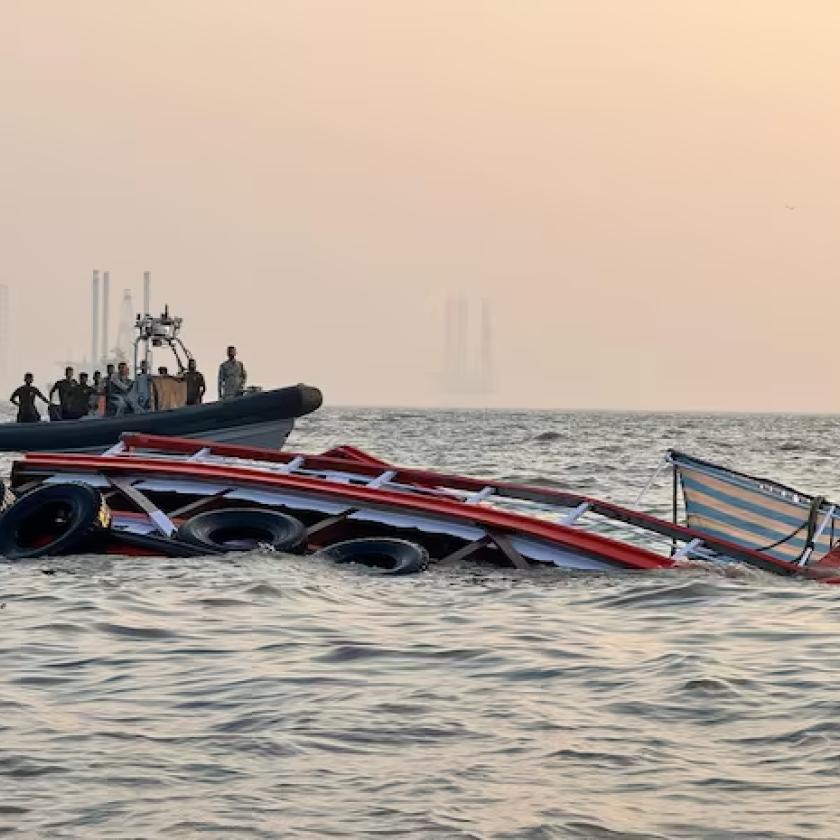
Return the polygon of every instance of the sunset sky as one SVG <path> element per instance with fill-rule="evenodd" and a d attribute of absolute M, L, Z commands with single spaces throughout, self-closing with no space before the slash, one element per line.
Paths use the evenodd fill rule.
<path fill-rule="evenodd" d="M 89 348 L 90 270 L 111 270 L 115 322 L 122 287 L 133 286 L 138 303 L 143 270 L 152 270 L 155 304 L 167 302 L 186 317 L 185 338 L 211 376 L 229 343 L 236 343 L 254 381 L 269 387 L 303 380 L 323 387 L 326 403 L 388 405 L 476 404 L 570 408 L 840 411 L 840 216 L 840 2 L 836 0 L 480 0 L 237 0 L 53 0 L 0 0 L 0 281 L 10 288 L 13 376 L 32 368 L 40 384 L 55 375 L 55 361 Z M 452 293 L 491 301 L 495 320 L 496 393 L 459 400 L 440 391 L 445 300 Z"/>

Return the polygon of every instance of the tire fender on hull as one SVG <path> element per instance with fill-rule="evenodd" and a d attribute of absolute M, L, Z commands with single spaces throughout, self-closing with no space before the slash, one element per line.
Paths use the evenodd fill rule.
<path fill-rule="evenodd" d="M 373 537 L 348 540 L 334 544 L 322 550 L 318 555 L 338 564 L 357 563 L 364 565 L 383 575 L 403 575 L 423 572 L 429 565 L 429 553 L 424 547 L 407 540 L 389 537 Z"/>
<path fill-rule="evenodd" d="M 14 560 L 66 554 L 84 550 L 95 536 L 101 535 L 110 525 L 111 513 L 100 492 L 87 484 L 79 483 L 42 485 L 21 496 L 0 517 L 0 555 Z"/>
<path fill-rule="evenodd" d="M 177 539 L 215 553 L 222 551 L 247 551 L 266 545 L 277 551 L 292 553 L 303 548 L 306 538 L 306 530 L 303 523 L 293 517 L 275 511 L 262 508 L 240 508 L 211 511 L 197 515 L 181 525 L 177 532 Z"/>

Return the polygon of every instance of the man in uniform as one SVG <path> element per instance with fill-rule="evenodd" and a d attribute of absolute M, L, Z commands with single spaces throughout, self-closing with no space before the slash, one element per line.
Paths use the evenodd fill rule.
<path fill-rule="evenodd" d="M 247 378 L 247 374 L 243 364 L 236 357 L 237 351 L 234 346 L 227 346 L 227 359 L 219 366 L 218 389 L 220 399 L 229 399 L 243 395 Z"/>
<path fill-rule="evenodd" d="M 106 367 L 106 375 L 102 380 L 101 389 L 101 393 L 105 398 L 105 412 L 107 416 L 112 416 L 115 412 L 114 395 L 112 387 L 112 381 L 115 377 L 115 367 L 113 363 L 108 363 Z"/>
<path fill-rule="evenodd" d="M 140 369 L 136 379 L 136 397 L 137 403 L 141 411 L 148 411 L 152 406 L 153 401 L 152 396 L 152 378 L 149 372 L 148 362 L 145 359 L 140 361 Z"/>
<path fill-rule="evenodd" d="M 61 419 L 69 419 L 72 412 L 72 407 L 74 392 L 78 385 L 77 381 L 73 377 L 74 369 L 69 366 L 65 368 L 65 375 L 64 379 L 56 381 L 50 390 L 49 396 L 51 402 L 54 395 L 57 391 L 61 415 Z"/>
<path fill-rule="evenodd" d="M 194 405 L 201 404 L 206 390 L 205 380 L 203 374 L 197 370 L 197 364 L 195 359 L 191 358 L 188 361 L 188 366 L 187 370 L 183 375 L 186 386 L 187 395 L 186 400 L 186 405 Z"/>
<path fill-rule="evenodd" d="M 62 405 L 62 419 L 68 420 L 79 419 L 87 414 L 89 410 L 89 399 L 93 389 L 88 383 L 88 374 L 82 371 L 79 375 L 79 381 L 70 390 L 66 405 Z"/>
<path fill-rule="evenodd" d="M 80 418 L 88 414 L 91 410 L 91 402 L 96 393 L 96 389 L 88 382 L 88 374 L 82 371 L 79 375 L 79 381 L 78 386 L 75 392 L 75 408 L 73 413 L 76 418 Z"/>
<path fill-rule="evenodd" d="M 117 417 L 129 412 L 134 412 L 138 408 L 135 396 L 131 393 L 134 383 L 129 374 L 128 366 L 126 362 L 120 362 L 118 366 L 116 375 L 111 378 L 110 385 L 114 400 L 115 412 L 114 412 Z"/>
<path fill-rule="evenodd" d="M 17 422 L 21 423 L 34 422 L 40 421 L 40 415 L 35 406 L 35 402 L 36 398 L 40 398 L 45 404 L 49 404 L 49 400 L 42 394 L 38 388 L 33 386 L 33 374 L 27 372 L 24 377 L 24 385 L 20 386 L 12 393 L 10 400 L 18 409 Z"/>

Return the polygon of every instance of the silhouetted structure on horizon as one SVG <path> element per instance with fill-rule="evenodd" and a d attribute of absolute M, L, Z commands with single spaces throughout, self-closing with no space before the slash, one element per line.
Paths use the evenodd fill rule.
<path fill-rule="evenodd" d="M 9 353 L 10 349 L 9 326 L 9 303 L 8 288 L 4 283 L 0 287 L 0 386 L 4 389 L 8 389 L 10 385 L 10 366 Z"/>
<path fill-rule="evenodd" d="M 470 308 L 466 298 L 453 296 L 446 299 L 444 323 L 444 355 L 441 382 L 444 392 L 455 395 L 489 394 L 493 392 L 495 384 L 492 320 L 490 301 L 486 299 L 481 301 L 478 329 L 470 329 Z"/>

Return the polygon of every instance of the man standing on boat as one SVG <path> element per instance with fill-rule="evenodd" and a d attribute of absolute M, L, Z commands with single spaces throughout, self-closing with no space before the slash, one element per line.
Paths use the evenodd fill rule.
<path fill-rule="evenodd" d="M 142 411 L 149 411 L 152 405 L 152 379 L 149 370 L 148 362 L 145 359 L 140 361 L 140 369 L 136 378 L 136 399 L 139 406 Z"/>
<path fill-rule="evenodd" d="M 95 370 L 93 374 L 92 389 L 89 402 L 89 413 L 94 415 L 99 413 L 100 397 L 103 393 L 102 375 L 100 370 Z"/>
<path fill-rule="evenodd" d="M 78 385 L 73 376 L 74 369 L 69 366 L 65 368 L 65 375 L 64 379 L 56 381 L 50 390 L 49 395 L 50 402 L 53 396 L 57 392 L 61 413 L 61 419 L 68 419 L 72 411 L 72 405 L 75 394 L 74 393 Z"/>
<path fill-rule="evenodd" d="M 111 377 L 111 387 L 114 398 L 115 412 L 115 416 L 120 416 L 129 412 L 133 413 L 140 409 L 132 392 L 134 383 L 129 374 L 128 366 L 126 362 L 120 362 L 118 366 L 116 376 Z"/>
<path fill-rule="evenodd" d="M 206 390 L 205 380 L 203 374 L 197 370 L 197 364 L 195 358 L 189 358 L 187 370 L 183 375 L 184 380 L 186 384 L 186 405 L 192 405 L 201 404 Z"/>
<path fill-rule="evenodd" d="M 247 379 L 247 373 L 242 362 L 236 359 L 237 350 L 234 346 L 227 346 L 227 359 L 220 365 L 218 377 L 218 388 L 219 398 L 223 400 L 237 397 L 243 394 Z"/>
<path fill-rule="evenodd" d="M 20 386 L 11 394 L 10 401 L 18 408 L 17 423 L 39 422 L 41 418 L 35 406 L 36 397 L 40 399 L 47 405 L 50 401 L 43 395 L 37 387 L 33 386 L 33 374 L 27 372 L 24 377 L 24 385 Z"/>
<path fill-rule="evenodd" d="M 106 416 L 113 416 L 115 411 L 114 400 L 114 396 L 112 386 L 112 381 L 115 376 L 115 367 L 113 363 L 108 363 L 106 367 L 106 374 L 101 383 L 101 394 L 104 398 Z"/>
<path fill-rule="evenodd" d="M 75 387 L 71 389 L 68 403 L 66 407 L 62 407 L 62 419 L 68 420 L 75 419 L 79 419 L 88 413 L 90 397 L 93 392 L 93 388 L 88 383 L 88 374 L 80 371 L 79 380 Z"/>

